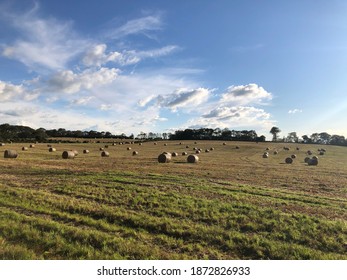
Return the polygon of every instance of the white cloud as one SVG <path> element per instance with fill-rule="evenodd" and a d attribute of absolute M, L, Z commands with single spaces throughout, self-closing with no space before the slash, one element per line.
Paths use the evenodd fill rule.
<path fill-rule="evenodd" d="M 130 20 L 126 23 L 110 32 L 109 32 L 108 36 L 112 38 L 117 39 L 130 35 L 139 34 L 145 34 L 146 36 L 146 32 L 154 30 L 160 30 L 162 27 L 162 22 L 161 15 L 159 14 L 154 14 L 156 15 L 152 15 L 132 20 Z"/>
<path fill-rule="evenodd" d="M 83 63 L 87 66 L 100 66 L 110 61 L 115 61 L 122 55 L 118 52 L 111 52 L 107 54 L 105 53 L 107 46 L 106 44 L 99 44 L 94 46 L 89 50 L 88 50 L 83 59 Z"/>
<path fill-rule="evenodd" d="M 161 96 L 161 94 L 158 98 L 159 104 L 160 104 L 165 107 L 167 107 L 175 111 L 177 108 L 181 108 L 189 106 L 197 106 L 203 103 L 208 99 L 210 91 L 209 89 L 203 88 L 191 89 L 181 88 L 176 90 L 175 91 L 175 92 L 171 94 L 166 96 Z"/>
<path fill-rule="evenodd" d="M 96 71 L 89 69 L 77 74 L 70 70 L 66 70 L 58 72 L 51 78 L 47 82 L 48 86 L 48 90 L 58 93 L 62 92 L 65 93 L 76 93 L 82 90 L 89 90 L 95 87 L 98 87 L 102 85 L 108 84 L 114 81 L 118 77 L 119 70 L 114 68 L 101 68 Z"/>
<path fill-rule="evenodd" d="M 86 105 L 89 103 L 91 103 L 89 102 L 95 98 L 92 96 L 85 96 L 87 97 L 82 97 L 75 99 L 72 100 L 71 103 L 73 105 L 81 106 Z"/>
<path fill-rule="evenodd" d="M 23 95 L 24 91 L 24 89 L 22 85 L 14 85 L 10 83 L 6 83 L 2 81 L 0 81 L 0 100 L 3 101 L 8 101 L 12 99 L 16 98 Z"/>
<path fill-rule="evenodd" d="M 266 131 L 274 125 L 275 121 L 271 119 L 271 115 L 262 109 L 251 107 L 237 106 L 235 107 L 220 107 L 213 109 L 208 113 L 196 118 L 192 118 L 184 124 L 184 127 L 189 127 L 194 128 L 201 127 L 218 128 L 216 127 L 222 128 L 227 127 L 231 129 L 249 129 L 256 130 L 259 134 L 259 132 Z"/>
<path fill-rule="evenodd" d="M 226 92 L 222 94 L 221 102 L 226 103 L 237 105 L 243 105 L 258 104 L 262 103 L 266 100 L 272 100 L 272 94 L 268 92 L 262 87 L 252 83 L 247 85 L 231 86 L 228 88 Z"/>
<path fill-rule="evenodd" d="M 109 62 L 113 62 L 123 66 L 135 64 L 146 58 L 154 58 L 167 55 L 171 53 L 179 47 L 173 45 L 167 46 L 161 48 L 144 51 L 137 51 L 133 50 L 120 52 L 112 52 L 106 53 L 107 44 L 100 44 L 95 46 L 94 46 L 89 50 L 87 52 L 83 59 L 83 63 L 87 66 L 100 66 L 105 64 Z"/>
<path fill-rule="evenodd" d="M 73 31 L 71 22 L 62 22 L 52 18 L 41 18 L 37 15 L 38 5 L 29 12 L 22 14 L 14 14 L 8 11 L 3 10 L 0 14 L 3 20 L 9 23 L 19 35 L 18 39 L 11 44 L 6 45 L 2 51 L 2 55 L 17 60 L 21 62 L 30 68 L 40 71 L 42 67 L 49 69 L 61 69 L 65 67 L 70 60 L 82 52 L 90 43 L 86 40 L 81 38 Z"/>
<path fill-rule="evenodd" d="M 203 115 L 203 117 L 208 119 L 213 118 L 214 118 L 221 121 L 224 120 L 242 121 L 246 120 L 250 121 L 258 119 L 266 120 L 270 118 L 270 114 L 265 112 L 263 109 L 252 107 L 236 106 L 238 107 L 221 107 L 214 109 L 207 114 Z"/>
<path fill-rule="evenodd" d="M 113 105 L 107 104 L 101 104 L 99 108 L 101 109 L 99 110 L 106 111 L 111 110 L 112 106 Z"/>
<path fill-rule="evenodd" d="M 292 109 L 294 110 L 289 110 L 288 113 L 291 114 L 301 113 L 304 112 L 300 109 Z"/>
<path fill-rule="evenodd" d="M 22 85 L 15 85 L 11 83 L 7 83 L 0 80 L 0 101 L 2 102 L 20 99 L 23 99 L 28 101 L 36 99 L 38 97 L 38 93 L 34 92 L 36 91 L 31 91 L 27 89 Z"/>

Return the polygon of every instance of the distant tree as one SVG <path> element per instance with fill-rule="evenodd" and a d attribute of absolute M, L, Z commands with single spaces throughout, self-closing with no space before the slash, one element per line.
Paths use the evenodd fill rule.
<path fill-rule="evenodd" d="M 319 138 L 320 138 L 318 133 L 313 133 L 311 136 L 311 141 L 314 143 L 318 143 L 319 142 Z"/>
<path fill-rule="evenodd" d="M 224 128 L 222 131 L 221 136 L 221 140 L 231 140 L 232 136 L 232 130 L 231 132 L 228 128 Z"/>
<path fill-rule="evenodd" d="M 298 137 L 296 132 L 290 132 L 289 134 L 288 132 L 287 140 L 286 138 L 287 142 L 295 142 L 297 143 L 299 138 Z"/>
<path fill-rule="evenodd" d="M 310 143 L 311 141 L 310 137 L 306 135 L 303 135 L 302 138 L 305 144 L 306 143 Z"/>
<path fill-rule="evenodd" d="M 328 144 L 330 142 L 331 136 L 331 135 L 326 132 L 322 132 L 318 134 L 320 142 L 321 143 Z"/>
<path fill-rule="evenodd" d="M 272 127 L 270 131 L 270 132 L 273 136 L 273 140 L 271 140 L 275 142 L 276 140 L 277 142 L 278 134 L 279 133 L 282 131 L 277 127 Z"/>
<path fill-rule="evenodd" d="M 221 138 L 222 133 L 222 130 L 219 128 L 215 128 L 213 131 L 212 136 L 213 138 L 218 139 L 220 136 Z"/>
<path fill-rule="evenodd" d="M 34 132 L 34 136 L 35 140 L 40 141 L 45 141 L 47 138 L 46 130 L 44 128 L 40 128 L 38 129 Z"/>
<path fill-rule="evenodd" d="M 265 142 L 266 141 L 266 137 L 264 135 L 260 135 L 262 136 L 256 138 L 256 141 L 259 142 Z"/>
<path fill-rule="evenodd" d="M 330 144 L 335 145 L 347 145 L 347 144 L 346 140 L 344 136 L 336 135 L 332 135 L 330 139 Z"/>
<path fill-rule="evenodd" d="M 147 138 L 147 134 L 145 132 L 141 132 L 138 136 L 138 138 L 142 139 L 146 139 Z"/>

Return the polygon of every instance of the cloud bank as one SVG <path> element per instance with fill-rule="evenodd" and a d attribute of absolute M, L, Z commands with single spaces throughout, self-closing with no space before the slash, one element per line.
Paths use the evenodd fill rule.
<path fill-rule="evenodd" d="M 9 109 L 0 108 L 0 115 L 3 122 L 27 125 L 35 127 L 78 129 L 95 129 L 120 133 L 138 133 L 142 131 L 163 131 L 167 124 L 178 128 L 197 127 L 259 128 L 268 130 L 274 123 L 269 113 L 258 106 L 264 106 L 272 100 L 272 94 L 257 84 L 235 85 L 230 86 L 220 93 L 216 90 L 204 86 L 198 75 L 205 71 L 201 69 L 178 67 L 173 63 L 168 65 L 157 63 L 162 57 L 170 57 L 174 62 L 175 54 L 183 49 L 179 45 L 167 44 L 153 48 L 152 35 L 164 28 L 162 13 L 156 13 L 127 21 L 122 25 L 108 31 L 108 35 L 103 42 L 99 37 L 93 41 L 75 31 L 73 22 L 38 16 L 39 6 L 25 13 L 1 12 L 5 16 L 2 21 L 16 31 L 17 36 L 10 42 L 6 42 L 1 49 L 2 57 L 19 62 L 38 75 L 35 79 L 28 81 L 23 80 L 20 84 L 0 81 L 0 101 L 7 103 Z M 145 43 L 141 48 L 119 47 L 125 38 L 130 39 L 136 35 L 145 36 L 144 42 L 150 41 L 148 48 Z M 152 62 L 151 67 L 141 67 L 141 62 Z"/>

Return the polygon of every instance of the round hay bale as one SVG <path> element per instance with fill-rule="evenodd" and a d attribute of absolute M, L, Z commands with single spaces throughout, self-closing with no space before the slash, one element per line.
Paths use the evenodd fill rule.
<path fill-rule="evenodd" d="M 75 155 L 76 154 L 72 151 L 64 151 L 62 154 L 62 158 L 65 159 L 74 159 Z"/>
<path fill-rule="evenodd" d="M 104 151 L 105 149 L 100 147 L 99 149 L 100 151 Z"/>
<path fill-rule="evenodd" d="M 296 147 L 296 150 L 299 151 L 301 149 L 298 147 Z"/>
<path fill-rule="evenodd" d="M 103 147 L 107 148 L 110 146 L 106 145 Z"/>
<path fill-rule="evenodd" d="M 214 149 L 214 147 L 212 147 L 211 146 L 210 151 L 213 151 Z"/>
<path fill-rule="evenodd" d="M 133 151 L 132 155 L 134 156 L 139 154 L 138 153 L 137 151 Z"/>
<path fill-rule="evenodd" d="M 31 145 L 28 147 L 33 148 L 36 146 L 34 144 L 29 144 Z"/>
<path fill-rule="evenodd" d="M 189 148 L 188 144 L 186 147 L 187 148 Z"/>
<path fill-rule="evenodd" d="M 224 145 L 226 145 L 225 141 L 223 144 Z"/>
<path fill-rule="evenodd" d="M 202 152 L 200 150 L 196 150 L 196 154 L 200 154 Z"/>
<path fill-rule="evenodd" d="M 28 149 L 28 147 L 22 147 L 22 151 L 27 151 Z"/>
<path fill-rule="evenodd" d="M 13 150 L 5 150 L 4 153 L 4 158 L 17 158 L 18 156 L 18 155 L 17 151 Z"/>
<path fill-rule="evenodd" d="M 240 147 L 238 146 L 236 146 L 235 149 L 240 149 Z"/>
<path fill-rule="evenodd" d="M 154 141 L 154 145 L 157 145 L 156 141 L 155 143 Z"/>
<path fill-rule="evenodd" d="M 290 157 L 288 157 L 285 159 L 285 163 L 288 164 L 292 164 L 293 163 L 293 159 Z"/>
<path fill-rule="evenodd" d="M 187 154 L 187 152 L 182 152 L 182 156 L 188 155 Z"/>
<path fill-rule="evenodd" d="M 263 156 L 263 158 L 268 158 L 269 156 L 269 154 L 268 153 L 264 153 Z"/>
<path fill-rule="evenodd" d="M 295 159 L 297 156 L 294 154 L 292 154 L 291 157 L 293 159 Z"/>
<path fill-rule="evenodd" d="M 275 152 L 274 150 L 274 155 L 277 155 L 278 153 L 277 149 Z"/>
<path fill-rule="evenodd" d="M 143 144 L 144 143 L 139 143 L 139 146 L 142 146 Z"/>
<path fill-rule="evenodd" d="M 194 142 L 194 144 L 197 144 L 197 142 Z"/>
<path fill-rule="evenodd" d="M 89 150 L 85 149 L 83 151 L 84 154 L 88 154 L 89 152 Z"/>
<path fill-rule="evenodd" d="M 318 157 L 317 156 L 313 156 L 312 159 L 317 160 L 318 160 Z"/>
<path fill-rule="evenodd" d="M 210 151 L 211 150 L 207 149 L 206 148 L 205 153 L 209 153 Z"/>
<path fill-rule="evenodd" d="M 79 154 L 77 150 L 71 150 L 74 154 L 76 156 Z"/>
<path fill-rule="evenodd" d="M 177 157 L 178 155 L 178 153 L 174 152 L 170 154 L 173 156 L 171 157 Z"/>
<path fill-rule="evenodd" d="M 56 150 L 56 148 L 50 147 L 49 150 L 49 152 L 55 152 Z"/>
<path fill-rule="evenodd" d="M 326 149 L 322 148 L 321 151 L 325 153 L 326 151 Z"/>
<path fill-rule="evenodd" d="M 127 147 L 127 150 L 131 150 L 131 147 Z"/>
<path fill-rule="evenodd" d="M 0 143 L 0 146 L 5 146 L 5 143 Z"/>
<path fill-rule="evenodd" d="M 320 151 L 319 155 L 324 155 L 326 154 L 322 151 Z"/>
<path fill-rule="evenodd" d="M 194 152 L 195 151 L 199 149 L 196 147 L 193 148 Z"/>
<path fill-rule="evenodd" d="M 316 157 L 312 157 L 307 163 L 309 164 L 307 165 L 313 166 L 317 166 L 318 164 L 318 158 Z"/>
<path fill-rule="evenodd" d="M 101 157 L 109 157 L 109 152 L 105 151 L 102 151 L 101 153 Z"/>
<path fill-rule="evenodd" d="M 47 148 L 48 146 L 49 148 L 53 146 L 51 144 L 47 144 Z"/>
<path fill-rule="evenodd" d="M 265 149 L 268 151 L 271 149 L 268 147 Z"/>
<path fill-rule="evenodd" d="M 159 155 L 158 158 L 158 162 L 161 163 L 169 163 L 171 160 L 171 154 L 165 154 L 163 153 Z"/>
<path fill-rule="evenodd" d="M 164 143 L 164 146 L 167 146 L 167 143 Z"/>
<path fill-rule="evenodd" d="M 307 153 L 308 155 L 312 155 L 312 151 L 310 150 L 308 150 Z"/>
<path fill-rule="evenodd" d="M 190 163 L 197 163 L 199 161 L 199 157 L 195 155 L 189 155 L 187 158 L 187 162 Z"/>

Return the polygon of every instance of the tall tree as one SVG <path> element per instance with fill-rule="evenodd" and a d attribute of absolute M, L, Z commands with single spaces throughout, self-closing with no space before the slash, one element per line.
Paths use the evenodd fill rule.
<path fill-rule="evenodd" d="M 279 133 L 282 131 L 277 127 L 272 127 L 270 131 L 270 132 L 273 136 L 273 140 L 271 140 L 275 142 L 276 140 L 277 142 L 278 134 Z"/>
<path fill-rule="evenodd" d="M 290 132 L 289 134 L 288 132 L 287 141 L 288 142 L 296 142 L 297 144 L 298 140 L 298 137 L 296 132 Z"/>

